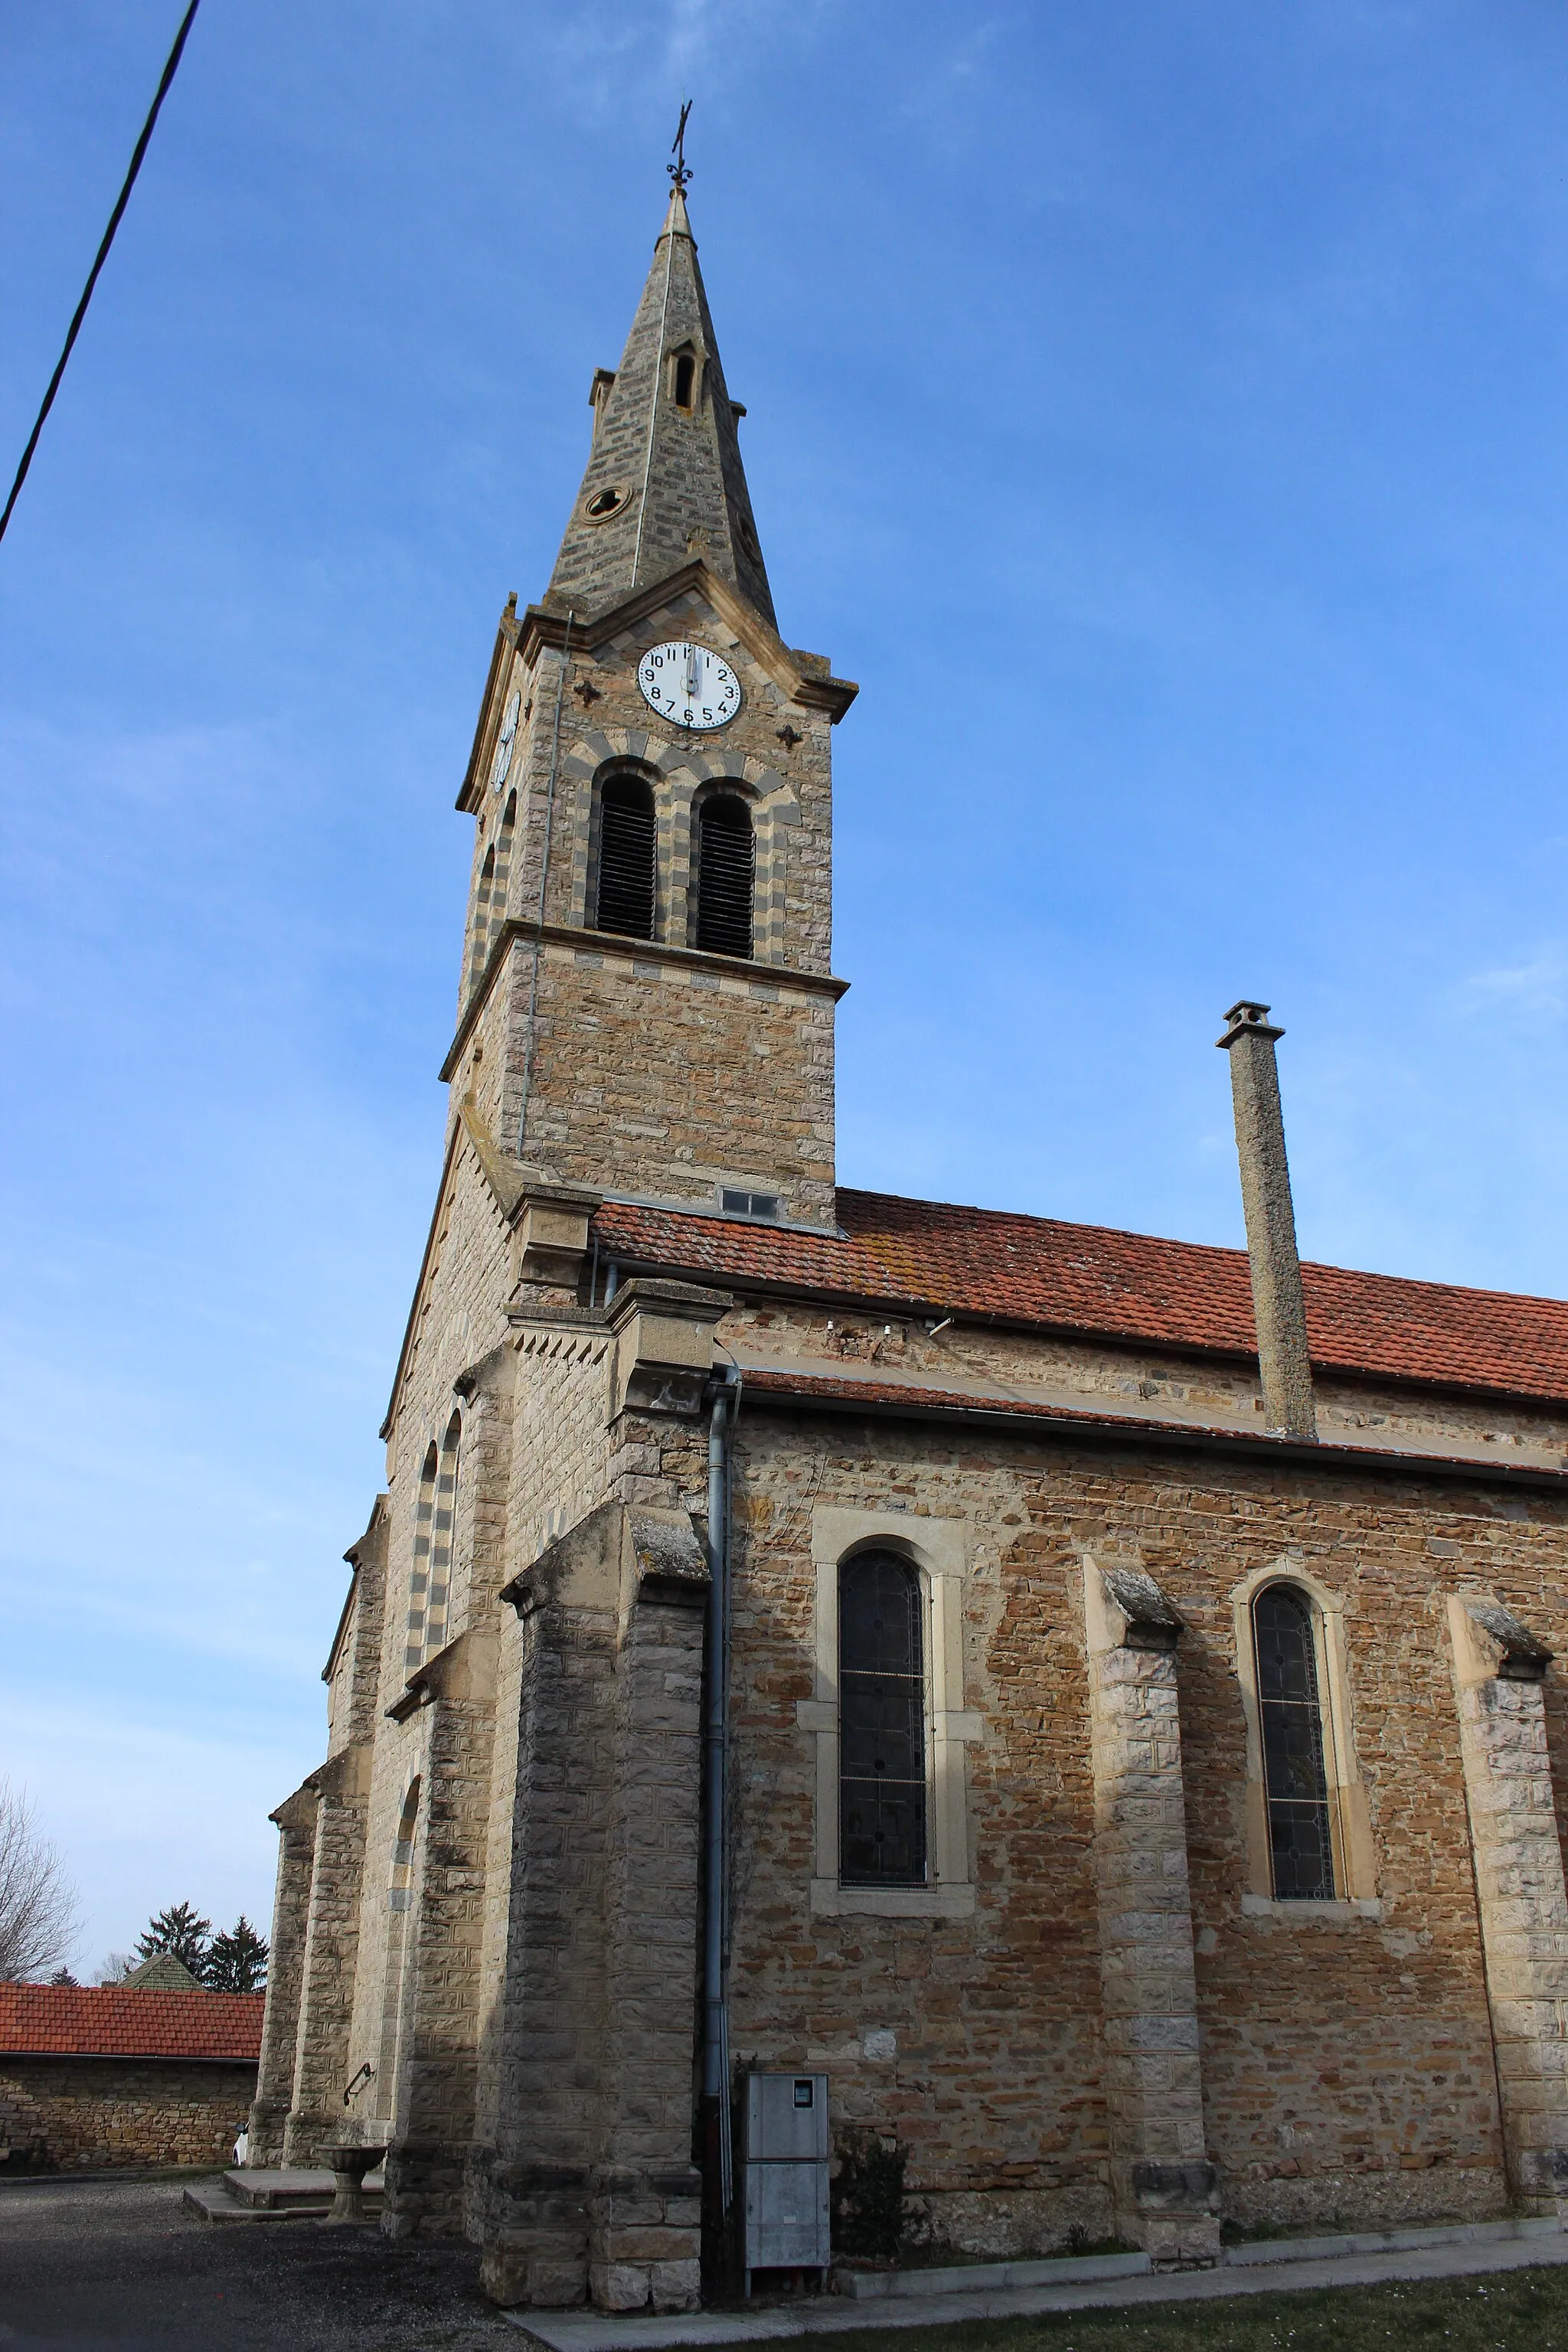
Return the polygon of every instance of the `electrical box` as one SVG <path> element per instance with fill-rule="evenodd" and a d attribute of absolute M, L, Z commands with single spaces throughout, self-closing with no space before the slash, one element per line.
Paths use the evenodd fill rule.
<path fill-rule="evenodd" d="M 830 2262 L 829 2140 L 826 2075 L 752 2073 L 744 2077 L 744 2289 L 749 2295 L 754 2269 L 816 2269 L 824 2287 Z"/>

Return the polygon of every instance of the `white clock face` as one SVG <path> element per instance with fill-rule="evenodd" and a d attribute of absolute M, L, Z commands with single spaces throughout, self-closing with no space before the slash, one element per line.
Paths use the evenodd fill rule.
<path fill-rule="evenodd" d="M 493 788 L 499 792 L 505 782 L 510 766 L 521 709 L 521 693 L 514 690 L 506 708 L 494 757 L 491 780 Z"/>
<path fill-rule="evenodd" d="M 669 641 L 654 646 L 641 658 L 637 675 L 645 699 L 656 712 L 685 728 L 705 732 L 724 726 L 736 715 L 741 704 L 741 683 L 731 667 L 713 650 L 695 641 Z"/>

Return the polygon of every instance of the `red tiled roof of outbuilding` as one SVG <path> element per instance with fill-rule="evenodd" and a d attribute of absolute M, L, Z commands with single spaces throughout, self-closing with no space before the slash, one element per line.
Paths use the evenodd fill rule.
<path fill-rule="evenodd" d="M 1253 1356 L 1257 1348 L 1247 1253 L 1006 1213 L 842 1189 L 837 1195 L 842 1238 L 619 1202 L 603 1203 L 593 1221 L 601 1255 L 715 1284 L 731 1282 L 910 1311 L 926 1309 L 1136 1344 Z M 1397 1278 L 1310 1264 L 1303 1266 L 1311 1357 L 1318 1369 L 1378 1380 L 1409 1381 L 1530 1399 L 1568 1401 L 1568 1302 Z"/>
<path fill-rule="evenodd" d="M 259 2056 L 265 1995 L 6 1983 L 0 1985 L 0 2054 L 19 2055 L 113 2056 L 256 2063 Z"/>

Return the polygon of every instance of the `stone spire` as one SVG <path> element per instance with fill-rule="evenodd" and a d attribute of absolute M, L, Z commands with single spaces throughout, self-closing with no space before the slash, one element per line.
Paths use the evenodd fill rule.
<path fill-rule="evenodd" d="M 771 626 L 777 626 L 739 448 L 737 419 L 743 411 L 729 399 L 680 180 L 677 180 L 618 372 L 598 371 L 590 394 L 595 425 L 588 467 L 558 555 L 545 602 L 552 608 L 573 604 L 580 614 L 596 612 L 671 574 L 697 557 L 740 590 Z"/>

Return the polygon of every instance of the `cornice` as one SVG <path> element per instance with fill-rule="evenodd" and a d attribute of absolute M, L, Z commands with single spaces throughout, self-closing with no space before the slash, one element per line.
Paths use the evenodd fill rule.
<path fill-rule="evenodd" d="M 753 1410 L 791 1408 L 842 1416 L 901 1419 L 952 1423 L 1023 1435 L 1152 1450 L 1200 1452 L 1343 1474 L 1422 1479 L 1530 1490 L 1568 1497 L 1568 1472 L 1534 1465 L 1493 1464 L 1468 1456 L 1304 1441 L 1211 1426 L 1098 1415 L 1060 1407 L 973 1403 L 955 1398 L 901 1398 L 887 1393 L 856 1393 L 849 1380 L 832 1388 L 774 1368 L 763 1372 L 753 1367 L 743 1376 Z"/>
<path fill-rule="evenodd" d="M 489 747 L 495 686 L 507 653 L 517 648 L 522 629 L 516 617 L 514 594 L 501 615 L 481 698 L 472 748 L 455 806 L 460 813 L 475 813 L 483 805 L 482 779 Z"/>
<path fill-rule="evenodd" d="M 663 942 L 632 940 L 622 934 L 510 917 L 500 931 L 464 1010 L 457 1031 L 437 1076 L 442 1083 L 449 1083 L 513 943 L 520 941 L 571 947 L 576 952 L 611 953 L 638 962 L 655 961 L 674 967 L 746 980 L 748 983 L 797 993 L 827 995 L 836 1002 L 847 992 L 850 983 L 835 976 L 805 973 L 795 968 L 741 960 Z"/>
<path fill-rule="evenodd" d="M 699 592 L 724 619 L 754 658 L 799 706 L 826 713 L 833 724 L 842 718 L 858 693 L 858 684 L 833 677 L 826 662 L 790 648 L 740 592 L 698 559 L 593 615 L 574 614 L 570 622 L 571 646 L 591 652 L 689 592 Z M 531 665 L 542 646 L 563 651 L 568 640 L 568 614 L 553 606 L 531 605 L 518 625 L 518 647 Z"/>

